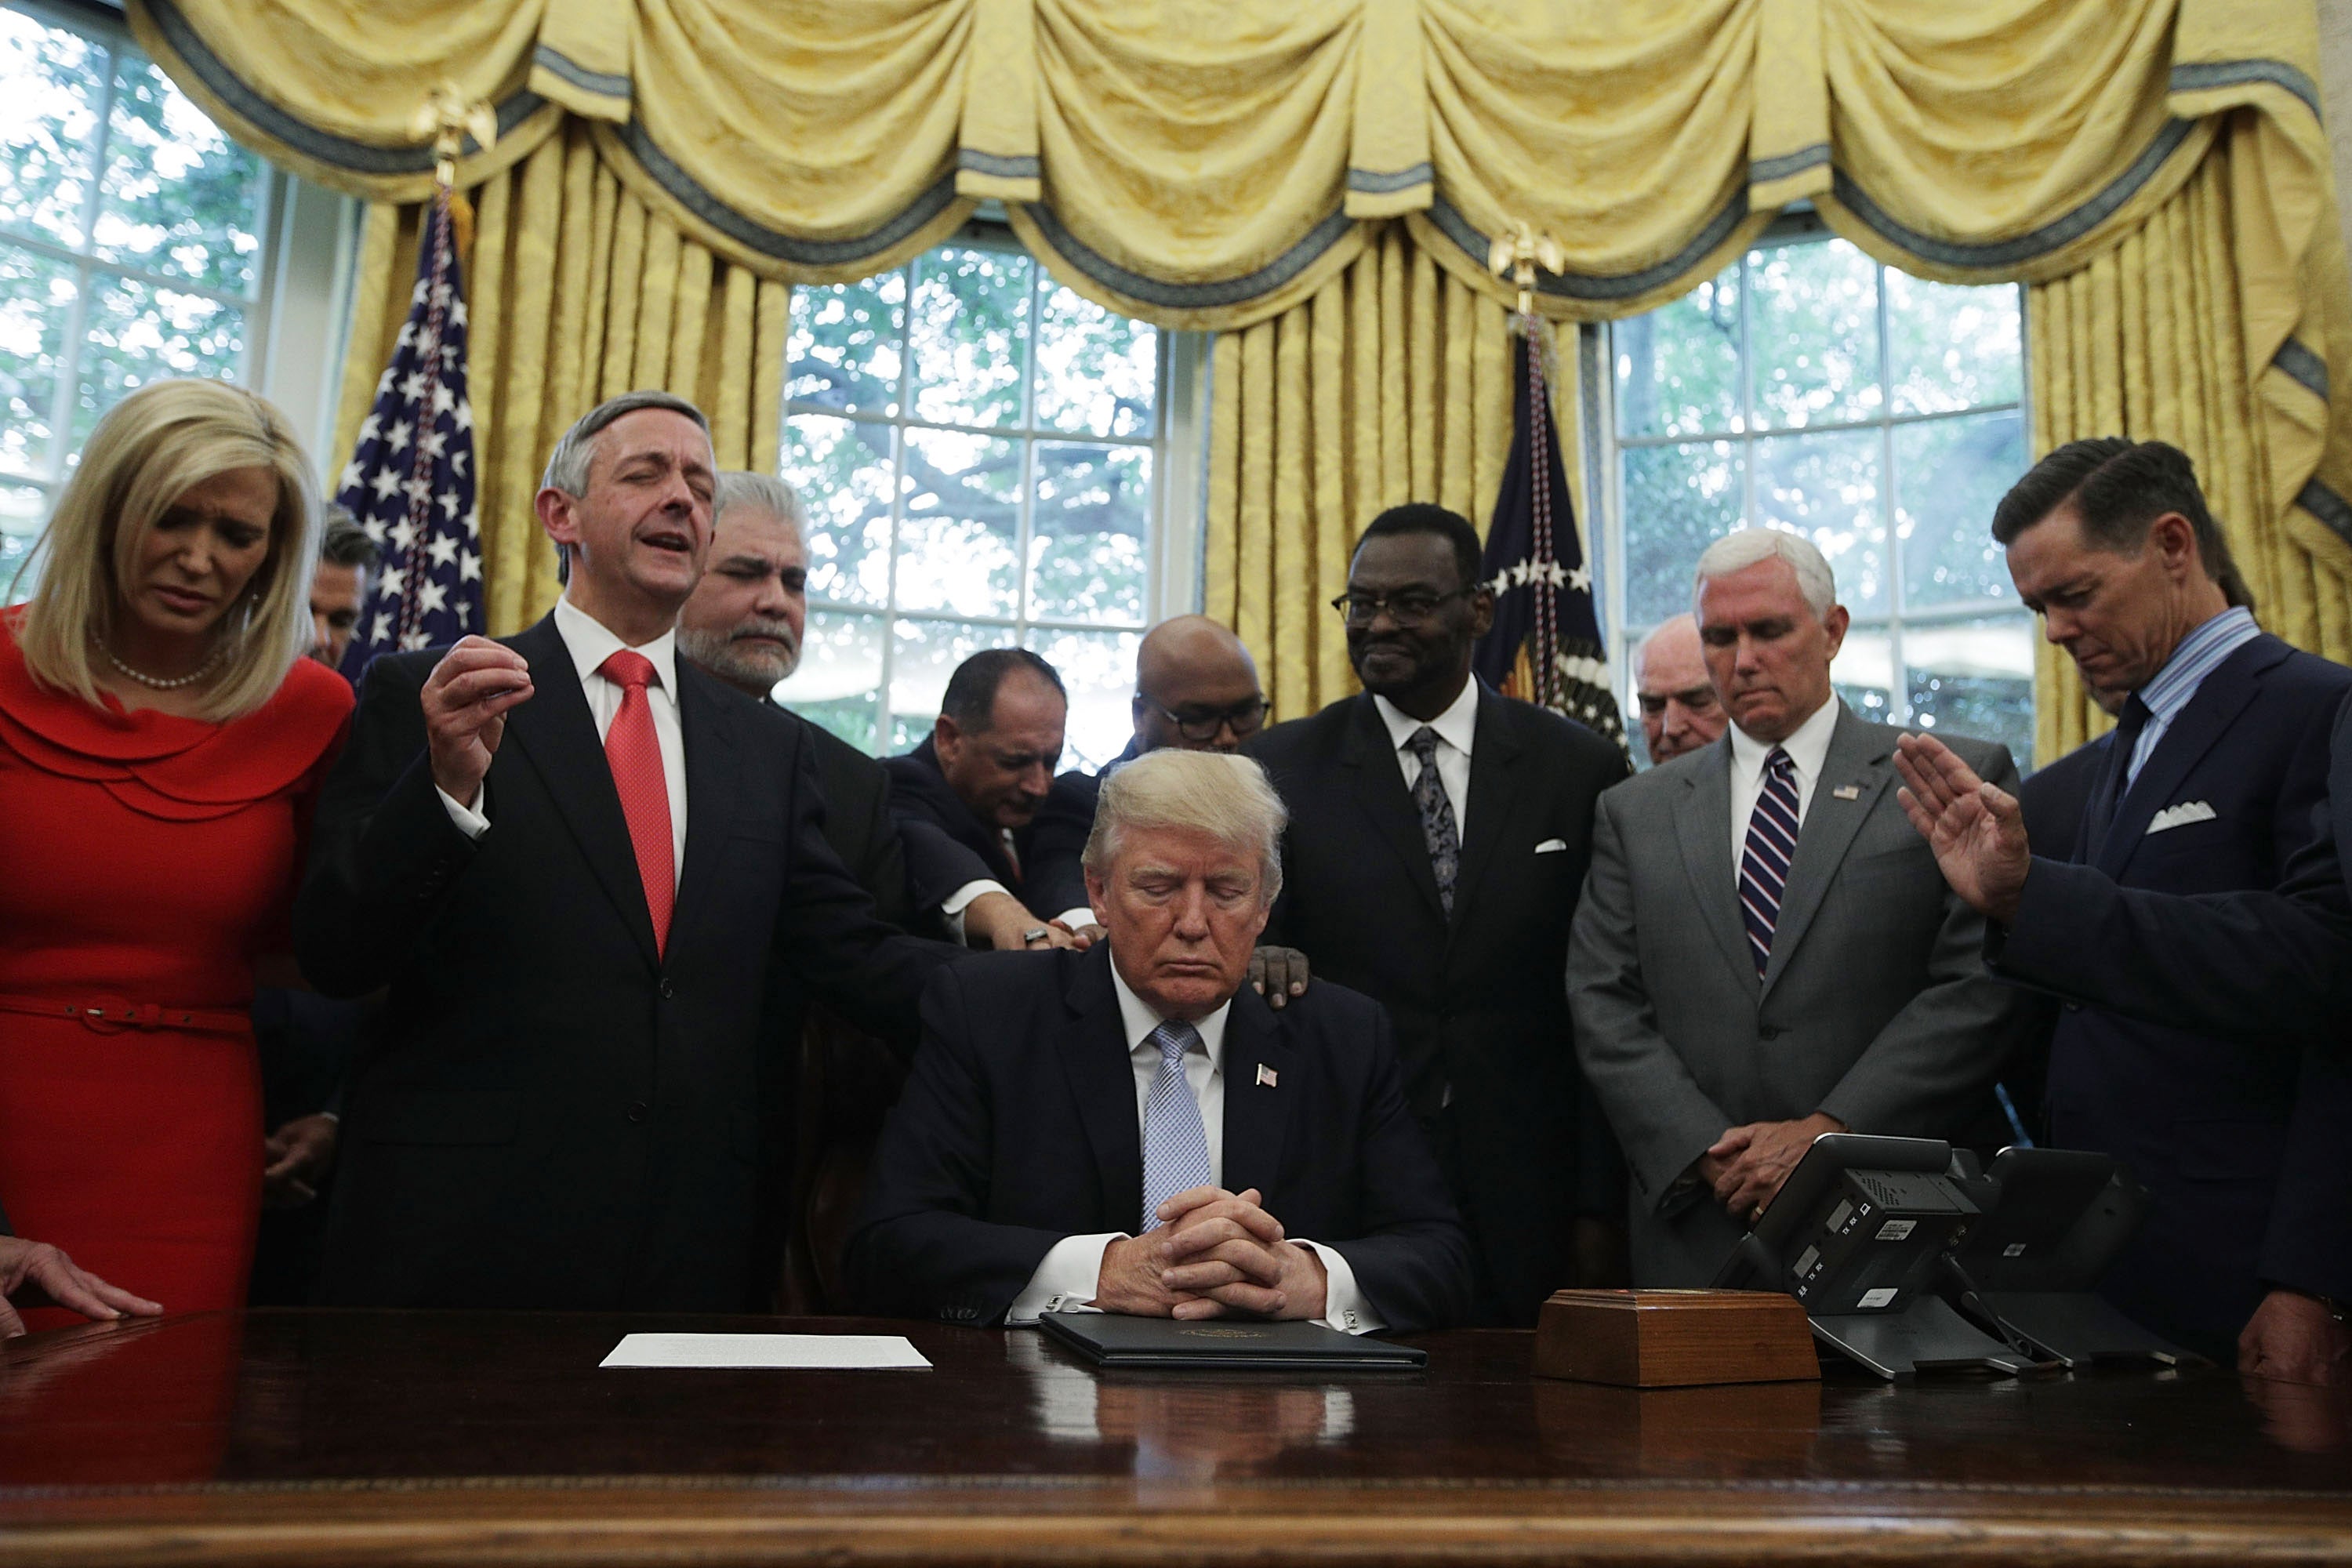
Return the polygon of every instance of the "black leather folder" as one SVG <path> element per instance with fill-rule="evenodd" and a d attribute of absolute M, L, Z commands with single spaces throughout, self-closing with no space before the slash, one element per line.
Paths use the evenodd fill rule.
<path fill-rule="evenodd" d="M 1038 1319 L 1044 1331 L 1095 1364 L 1108 1368 L 1256 1370 L 1281 1372 L 1411 1371 L 1426 1365 L 1425 1352 L 1365 1336 L 1349 1335 L 1318 1323 L 1218 1319 L 1191 1321 L 1098 1313 L 1046 1312 Z"/>

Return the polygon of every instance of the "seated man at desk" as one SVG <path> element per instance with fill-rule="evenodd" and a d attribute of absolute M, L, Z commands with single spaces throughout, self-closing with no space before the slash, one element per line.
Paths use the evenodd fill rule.
<path fill-rule="evenodd" d="M 1277 1014 L 1244 984 L 1253 946 L 1278 889 L 1283 805 L 1255 762 L 1171 749 L 1148 753 L 1106 779 L 1084 859 L 1091 905 L 1109 941 L 1091 950 L 995 954 L 963 966 L 925 993 L 923 1037 L 906 1091 L 886 1125 L 847 1261 L 853 1290 L 873 1310 L 971 1324 L 1026 1323 L 1045 1310 L 1086 1309 L 1187 1320 L 1232 1314 L 1314 1320 L 1350 1331 L 1443 1328 L 1465 1312 L 1470 1288 L 1468 1244 L 1438 1169 L 1406 1105 L 1386 1014 L 1360 994 L 1318 984 Z"/>

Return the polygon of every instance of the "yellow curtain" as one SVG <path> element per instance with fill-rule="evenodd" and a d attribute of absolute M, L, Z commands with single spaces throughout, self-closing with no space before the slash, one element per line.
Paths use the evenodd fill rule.
<path fill-rule="evenodd" d="M 2110 435 L 2168 441 L 2189 453 L 2269 630 L 2330 658 L 2352 662 L 2352 584 L 2339 557 L 2352 552 L 2331 531 L 2318 550 L 2298 536 L 2276 504 L 2272 435 L 2248 376 L 2240 268 L 2231 244 L 2236 195 L 2232 148 L 2218 147 L 2187 185 L 2115 249 L 2078 271 L 2031 290 L 2028 308 L 2032 442 L 2037 456 L 2070 440 Z M 2068 658 L 2043 643 L 2037 653 L 2037 756 L 2053 760 L 2108 729 L 2112 721 L 2090 701 Z"/>
<path fill-rule="evenodd" d="M 464 283 L 469 306 L 469 396 L 475 414 L 488 622 L 494 636 L 517 631 L 546 612 L 557 595 L 554 553 L 538 527 L 532 503 L 546 455 L 563 428 L 598 401 L 635 388 L 666 389 L 695 401 L 710 417 L 720 466 L 772 470 L 778 458 L 789 287 L 721 260 L 635 197 L 600 160 L 588 128 L 577 123 L 473 191 L 478 226 Z M 370 207 L 362 244 L 353 335 L 338 407 L 337 450 L 350 451 L 409 306 L 408 280 L 415 275 L 418 207 L 381 204 Z"/>
<path fill-rule="evenodd" d="M 1345 589 L 1348 560 L 1362 525 L 1385 506 L 1431 500 L 1482 521 L 1491 513 L 1512 434 L 1512 344 L 1507 310 L 1442 269 L 1394 224 L 1308 300 L 1270 321 L 1215 338 L 1212 377 L 1205 586 L 1206 613 L 1232 626 L 1255 650 L 1277 718 L 1301 717 L 1356 689 L 1339 618 L 1328 603 Z M 1559 423 L 1575 430 L 1573 393 L 1555 388 Z M 1577 447 L 1563 440 L 1572 494 L 1576 490 Z"/>

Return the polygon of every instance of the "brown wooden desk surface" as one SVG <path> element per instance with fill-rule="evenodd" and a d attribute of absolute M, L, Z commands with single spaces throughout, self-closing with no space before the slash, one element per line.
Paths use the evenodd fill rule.
<path fill-rule="evenodd" d="M 1525 1333 L 1428 1335 L 1426 1373 L 1318 1380 L 1254 1374 L 1096 1373 L 1034 1335 L 868 1321 L 471 1314 L 260 1311 L 62 1331 L 0 1347 L 0 1564 L 109 1563 L 1150 1563 L 2352 1562 L 2352 1456 L 2343 1397 L 2242 1382 L 2233 1372 L 2113 1373 L 2021 1381 L 1962 1378 L 1895 1387 L 1864 1379 L 1646 1393 L 1531 1379 Z M 905 1332 L 936 1365 L 927 1373 L 603 1371 L 597 1364 L 624 1332 L 646 1328 Z"/>

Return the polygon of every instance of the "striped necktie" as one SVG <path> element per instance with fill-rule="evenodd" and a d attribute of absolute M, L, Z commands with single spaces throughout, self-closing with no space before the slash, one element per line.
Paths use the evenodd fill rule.
<path fill-rule="evenodd" d="M 1156 1226 L 1159 1205 L 1177 1194 L 1211 1184 L 1213 1179 L 1202 1118 L 1185 1073 L 1185 1056 L 1199 1037 L 1191 1024 L 1171 1019 L 1159 1026 L 1149 1037 L 1162 1054 L 1160 1069 L 1147 1098 L 1143 1142 L 1143 1182 L 1140 1234 Z"/>
<path fill-rule="evenodd" d="M 1784 749 L 1775 746 L 1765 760 L 1763 784 L 1750 818 L 1740 869 L 1739 891 L 1744 921 L 1757 973 L 1760 978 L 1767 969 L 1778 917 L 1799 833 L 1799 800 L 1793 763 Z"/>

